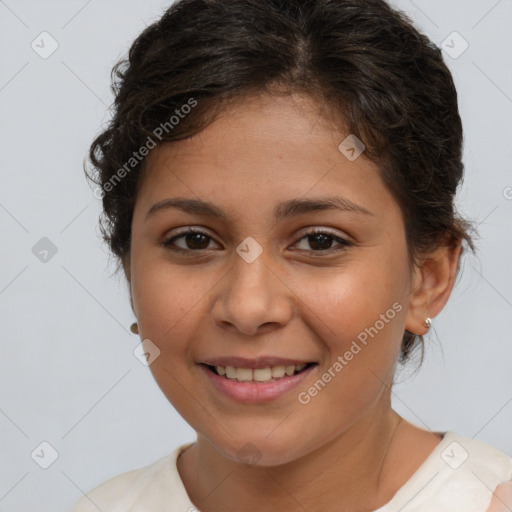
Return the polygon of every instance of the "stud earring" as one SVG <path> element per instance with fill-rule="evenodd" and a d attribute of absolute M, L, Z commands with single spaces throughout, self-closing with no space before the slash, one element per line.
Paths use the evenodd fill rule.
<path fill-rule="evenodd" d="M 133 322 L 130 327 L 130 331 L 135 334 L 139 334 L 138 326 L 137 322 Z"/>
<path fill-rule="evenodd" d="M 424 326 L 428 328 L 429 330 L 432 324 L 432 322 L 431 318 L 427 317 L 425 320 Z"/>

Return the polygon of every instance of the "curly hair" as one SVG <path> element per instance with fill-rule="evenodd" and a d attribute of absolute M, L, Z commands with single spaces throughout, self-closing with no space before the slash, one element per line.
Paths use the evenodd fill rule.
<path fill-rule="evenodd" d="M 378 165 L 382 178 L 400 207 L 404 220 L 410 265 L 414 264 L 419 256 L 443 245 L 466 245 L 475 250 L 471 235 L 472 223 L 458 215 L 454 203 L 457 188 L 463 178 L 462 147 L 463 135 L 454 82 L 440 49 L 414 27 L 411 19 L 382 0 L 179 0 L 166 10 L 160 19 L 143 30 L 133 43 L 126 58 L 119 61 L 112 70 L 113 114 L 108 126 L 93 141 L 88 155 L 93 169 L 85 172 L 101 194 L 103 210 L 100 220 L 101 234 L 121 266 L 130 252 L 131 224 L 138 189 L 144 169 L 144 155 L 157 144 L 190 137 L 209 125 L 230 102 L 258 93 L 302 93 L 314 98 L 338 114 L 339 122 L 366 145 L 365 156 Z M 405 363 L 416 346 L 421 344 L 423 357 L 423 338 L 405 330 L 399 362 Z"/>

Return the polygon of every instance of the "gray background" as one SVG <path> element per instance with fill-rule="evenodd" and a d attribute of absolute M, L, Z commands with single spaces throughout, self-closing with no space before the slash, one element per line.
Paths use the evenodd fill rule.
<path fill-rule="evenodd" d="M 157 19 L 169 2 L 164 0 L 50 1 L 0 0 L 0 149 L 1 159 L 0 216 L 1 235 L 0 298 L 2 334 L 0 422 L 1 454 L 0 483 L 0 512 L 65 512 L 86 491 L 113 475 L 150 463 L 195 437 L 193 431 L 166 401 L 149 372 L 132 354 L 139 338 L 128 331 L 133 318 L 125 282 L 110 276 L 114 269 L 100 240 L 97 225 L 100 206 L 82 174 L 82 162 L 92 138 L 108 118 L 110 69 L 145 25 Z M 394 407 L 409 420 L 423 427 L 481 439 L 512 455 L 512 341 L 510 330 L 512 315 L 512 274 L 510 267 L 512 214 L 511 131 L 512 107 L 512 0 L 490 0 L 405 0 L 396 2 L 438 46 L 455 30 L 468 42 L 469 48 L 457 58 L 444 54 L 458 88 L 465 133 L 466 179 L 459 195 L 460 210 L 478 222 L 481 235 L 478 258 L 465 258 L 463 273 L 455 291 L 428 336 L 427 359 L 415 377 L 411 369 L 402 374 L 393 395 Z M 60 46 L 45 60 L 30 47 L 33 40 L 42 47 L 40 32 L 48 31 Z M 43 261 L 32 252 L 46 236 L 58 251 Z M 38 446 L 46 440 L 59 456 L 46 470 L 39 465 L 51 462 L 51 448 Z M 457 36 L 447 40 L 455 52 L 462 48 Z M 43 48 L 51 48 L 47 38 Z"/>

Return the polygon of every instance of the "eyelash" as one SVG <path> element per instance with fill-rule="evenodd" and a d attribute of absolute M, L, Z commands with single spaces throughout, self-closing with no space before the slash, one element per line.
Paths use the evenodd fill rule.
<path fill-rule="evenodd" d="M 313 235 L 322 234 L 329 236 L 340 244 L 337 248 L 331 248 L 323 250 L 312 250 L 309 252 L 320 253 L 336 253 L 347 249 L 346 248 L 354 245 L 354 243 L 350 241 L 337 236 L 330 232 L 324 229 L 319 229 L 309 228 L 304 234 L 295 244 Z M 201 234 L 213 240 L 213 238 L 203 231 L 191 228 L 186 228 L 188 229 L 164 241 L 162 244 L 166 249 L 182 254 L 187 253 L 205 251 L 209 249 L 184 249 L 171 245 L 178 239 L 190 234 Z"/>

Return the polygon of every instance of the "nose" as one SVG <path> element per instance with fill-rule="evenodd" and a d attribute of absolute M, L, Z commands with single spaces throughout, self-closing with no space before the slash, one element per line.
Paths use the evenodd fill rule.
<path fill-rule="evenodd" d="M 294 295 L 286 282 L 286 277 L 275 261 L 271 261 L 264 251 L 255 260 L 249 263 L 237 254 L 234 259 L 234 265 L 217 287 L 217 294 L 212 310 L 213 318 L 218 327 L 249 336 L 265 333 L 281 328 L 289 322 L 292 315 L 293 308 L 292 299 Z"/>

